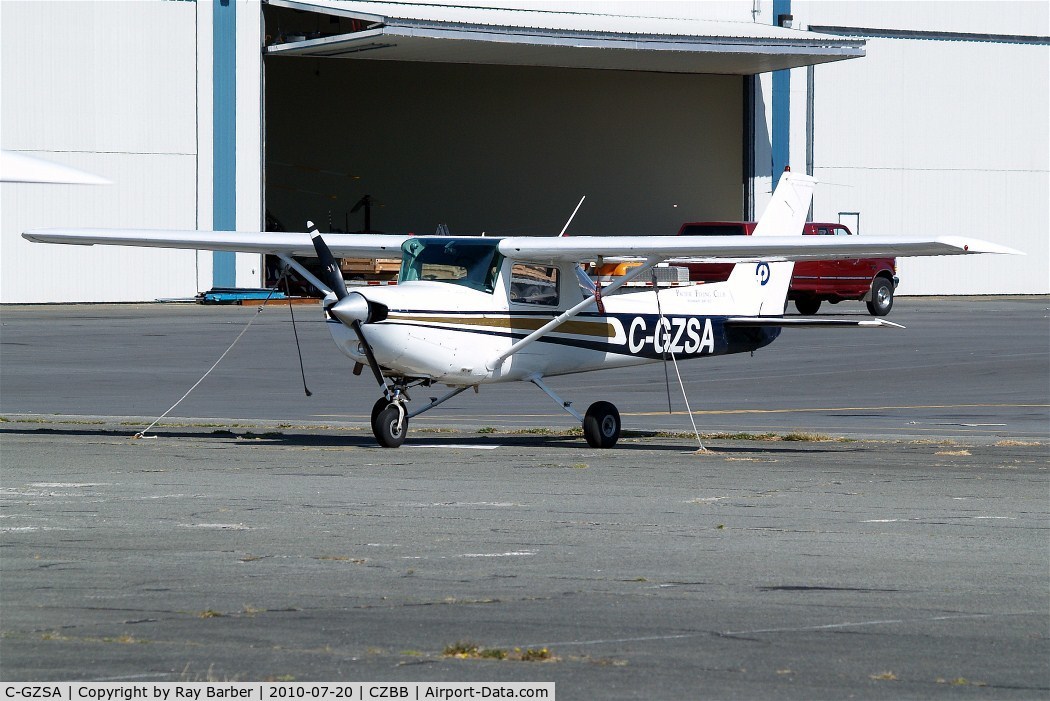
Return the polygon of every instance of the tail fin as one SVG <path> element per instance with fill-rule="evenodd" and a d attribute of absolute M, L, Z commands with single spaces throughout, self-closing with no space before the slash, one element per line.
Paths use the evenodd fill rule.
<path fill-rule="evenodd" d="M 752 236 L 797 236 L 802 235 L 816 182 L 814 178 L 788 171 L 783 174 L 769 204 L 754 229 Z"/>
<path fill-rule="evenodd" d="M 737 264 L 728 280 L 734 299 L 739 301 L 746 300 L 744 305 L 751 310 L 747 314 L 764 315 L 782 315 L 786 305 L 786 301 L 794 266 L 794 262 L 772 262 L 758 261 Z M 803 232 L 816 181 L 811 177 L 786 171 L 782 176 L 770 202 L 752 233 L 754 237 L 775 236 L 801 236 Z"/>

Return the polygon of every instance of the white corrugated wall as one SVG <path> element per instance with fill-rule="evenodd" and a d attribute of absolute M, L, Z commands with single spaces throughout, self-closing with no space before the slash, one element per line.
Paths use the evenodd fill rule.
<path fill-rule="evenodd" d="M 0 302 L 123 301 L 186 296 L 211 285 L 211 254 L 119 248 L 71 248 L 30 244 L 18 236 L 24 229 L 63 225 L 120 227 L 209 228 L 211 203 L 209 3 L 157 2 L 0 2 L 0 146 L 100 173 L 116 183 L 106 187 L 0 184 Z M 839 212 L 861 211 L 861 234 L 959 234 L 991 239 L 1027 251 L 1028 257 L 902 261 L 902 294 L 1050 292 L 1050 209 L 1048 205 L 1050 52 L 1045 43 L 872 38 L 865 58 L 818 66 L 815 70 L 815 165 L 822 181 L 815 200 L 815 218 L 836 220 Z M 1046 3 L 816 2 L 794 1 L 795 27 L 815 25 L 1047 36 L 1050 11 Z M 253 89 L 238 98 L 239 154 L 238 229 L 257 228 L 261 153 L 257 114 L 258 28 L 248 17 L 259 5 L 246 1 L 238 33 L 245 33 L 238 69 L 249 69 L 238 83 Z M 769 22 L 771 3 L 616 3 L 588 10 L 744 20 L 757 10 L 757 21 Z M 796 170 L 804 159 L 805 68 L 792 75 L 792 155 Z M 249 283 L 257 277 L 252 261 L 238 261 L 238 284 Z M 538 3 L 552 9 L 580 9 L 577 2 Z"/>
<path fill-rule="evenodd" d="M 860 212 L 861 235 L 963 235 L 994 241 L 1025 251 L 1026 257 L 984 256 L 969 258 L 903 259 L 899 264 L 901 295 L 1050 293 L 1050 48 L 1045 43 L 974 39 L 869 38 L 866 58 L 815 67 L 815 174 L 822 182 L 815 196 L 814 219 L 836 221 L 840 212 Z M 813 3 L 800 3 L 807 24 L 944 32 L 960 32 L 1047 36 L 1048 6 L 1044 3 L 989 3 L 998 7 L 993 14 L 946 12 L 954 3 L 911 3 Z M 804 106 L 795 102 L 792 122 L 804 121 Z M 804 81 L 804 69 L 795 72 Z"/>
<path fill-rule="evenodd" d="M 130 301 L 193 295 L 198 290 L 197 253 L 113 247 L 72 247 L 32 244 L 19 237 L 23 230 L 50 226 L 192 228 L 197 226 L 197 177 L 196 24 L 194 3 L 173 2 L 25 2 L 6 0 L 0 3 L 0 61 L 2 100 L 0 111 L 0 147 L 70 165 L 102 175 L 115 184 L 107 186 L 64 186 L 10 183 L 0 184 L 0 301 L 5 303 L 83 301 Z"/>

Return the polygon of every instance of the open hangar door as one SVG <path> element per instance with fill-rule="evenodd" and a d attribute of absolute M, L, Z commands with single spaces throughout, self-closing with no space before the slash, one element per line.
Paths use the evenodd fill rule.
<path fill-rule="evenodd" d="M 311 219 L 322 228 L 363 230 L 364 212 L 348 213 L 363 196 L 372 195 L 371 228 L 385 232 L 431 234 L 440 223 L 456 235 L 557 235 L 582 195 L 588 197 L 572 225 L 570 234 L 674 234 L 684 220 L 741 218 L 743 182 L 742 79 L 738 76 L 670 74 L 537 67 L 272 57 L 266 63 L 266 209 L 275 217 L 296 231 Z"/>
<path fill-rule="evenodd" d="M 764 110 L 756 109 L 755 74 L 863 55 L 863 42 L 802 32 L 761 23 L 397 3 L 320 0 L 268 0 L 264 5 L 264 80 L 265 210 L 286 228 L 300 231 L 310 219 L 322 230 L 365 230 L 364 211 L 350 212 L 364 196 L 372 196 L 370 231 L 431 234 L 440 228 L 456 235 L 557 235 L 582 195 L 588 198 L 572 224 L 570 235 L 674 234 L 684 220 L 744 219 L 752 204 L 748 195 L 756 175 L 770 176 L 755 154 L 759 142 L 768 141 Z"/>

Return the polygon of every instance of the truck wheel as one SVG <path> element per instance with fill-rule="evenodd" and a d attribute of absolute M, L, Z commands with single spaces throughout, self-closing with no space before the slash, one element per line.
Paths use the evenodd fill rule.
<path fill-rule="evenodd" d="M 813 315 L 817 313 L 821 305 L 821 301 L 819 298 L 811 297 L 801 297 L 796 299 L 794 303 L 799 313 L 803 315 Z"/>
<path fill-rule="evenodd" d="M 871 296 L 870 300 L 866 304 L 869 313 L 874 316 L 886 316 L 892 308 L 893 304 L 893 297 L 894 293 L 892 284 L 885 277 L 877 277 L 872 281 Z"/>
<path fill-rule="evenodd" d="M 621 429 L 621 423 L 618 411 L 612 403 L 600 401 L 591 405 L 586 412 L 583 424 L 583 431 L 588 444 L 594 448 L 610 448 L 619 440 Z"/>

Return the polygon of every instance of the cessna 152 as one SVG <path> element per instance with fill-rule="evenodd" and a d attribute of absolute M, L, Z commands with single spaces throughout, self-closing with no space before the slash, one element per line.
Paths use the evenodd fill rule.
<path fill-rule="evenodd" d="M 409 420 L 471 387 L 513 381 L 530 381 L 581 422 L 587 442 L 596 449 L 614 446 L 621 433 L 621 420 L 615 405 L 598 400 L 582 415 L 543 383 L 545 377 L 658 362 L 670 353 L 678 360 L 754 351 L 773 343 L 783 327 L 898 327 L 882 319 L 785 318 L 783 314 L 794 260 L 1018 252 L 982 241 L 949 237 L 922 239 L 801 236 L 815 181 L 807 176 L 784 173 L 768 208 L 750 237 L 609 236 L 605 237 L 420 237 L 395 235 L 63 229 L 34 230 L 22 234 L 29 241 L 88 245 L 107 244 L 266 253 L 276 255 L 326 294 L 322 302 L 325 321 L 339 349 L 355 362 L 355 375 L 368 365 L 383 393 L 371 412 L 372 429 L 381 446 L 398 447 L 405 441 Z M 726 282 L 608 296 L 662 262 L 684 258 L 735 259 L 737 265 Z M 402 259 L 399 285 L 348 290 L 334 257 L 389 257 L 398 251 Z M 602 288 L 587 277 L 581 264 L 629 257 L 642 263 Z M 448 385 L 450 391 L 414 412 L 408 411 L 409 388 L 436 384 Z M 326 268 L 321 281 L 293 259 L 294 255 L 317 255 Z"/>

